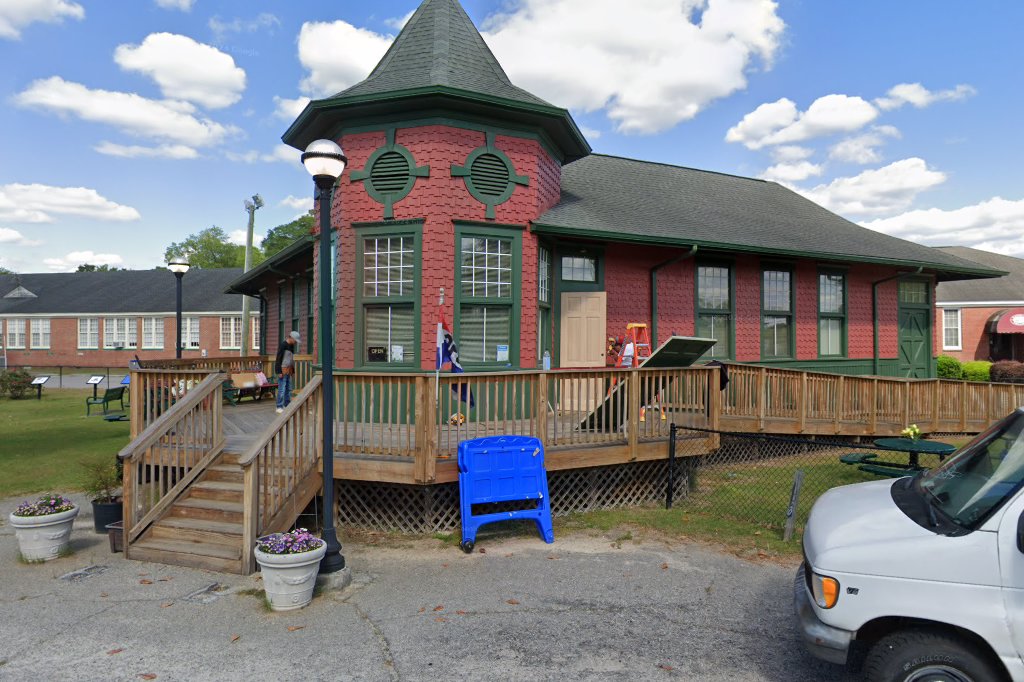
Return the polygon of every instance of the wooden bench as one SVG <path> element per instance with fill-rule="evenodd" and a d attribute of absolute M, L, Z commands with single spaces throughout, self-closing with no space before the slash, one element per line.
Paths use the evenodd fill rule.
<path fill-rule="evenodd" d="M 225 400 L 236 406 L 242 398 L 250 397 L 255 401 L 261 400 L 267 394 L 273 396 L 277 388 L 277 383 L 259 383 L 255 373 L 249 372 L 245 373 L 234 373 L 223 381 L 223 393 Z"/>
<path fill-rule="evenodd" d="M 120 402 L 122 413 L 125 408 L 124 400 L 125 386 L 117 386 L 119 387 L 105 389 L 103 396 L 93 397 L 86 397 L 87 415 L 89 417 L 92 405 L 102 405 L 104 415 L 108 412 L 107 406 L 112 402 L 116 401 Z"/>

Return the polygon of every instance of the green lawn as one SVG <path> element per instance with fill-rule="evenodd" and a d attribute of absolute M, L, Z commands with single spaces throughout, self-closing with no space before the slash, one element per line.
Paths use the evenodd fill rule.
<path fill-rule="evenodd" d="M 93 395 L 91 390 L 44 390 L 42 400 L 36 400 L 34 390 L 31 397 L 20 400 L 0 399 L 0 492 L 0 497 L 52 491 L 63 492 L 82 490 L 85 472 L 81 464 L 113 459 L 129 440 L 129 422 L 104 422 L 101 408 L 94 406 L 90 417 L 85 417 L 85 397 Z"/>

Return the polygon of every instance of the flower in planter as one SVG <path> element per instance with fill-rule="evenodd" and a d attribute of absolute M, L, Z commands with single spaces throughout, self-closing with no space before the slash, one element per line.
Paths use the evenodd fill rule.
<path fill-rule="evenodd" d="M 911 424 L 900 432 L 901 436 L 908 438 L 912 440 L 918 440 L 921 436 L 921 432 L 919 428 L 916 424 Z"/>
<path fill-rule="evenodd" d="M 257 540 L 256 547 L 259 551 L 269 554 L 281 555 L 290 554 L 298 554 L 316 550 L 325 544 L 323 540 L 313 535 L 303 528 L 299 528 L 285 533 L 276 533 L 262 537 Z"/>
<path fill-rule="evenodd" d="M 42 496 L 33 502 L 26 501 L 19 505 L 12 515 L 18 517 L 33 517 L 44 516 L 69 511 L 75 508 L 74 503 L 70 500 L 62 495 L 49 493 Z"/>

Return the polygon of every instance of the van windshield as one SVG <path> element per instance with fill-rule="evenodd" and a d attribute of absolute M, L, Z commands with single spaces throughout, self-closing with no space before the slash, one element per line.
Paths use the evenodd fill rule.
<path fill-rule="evenodd" d="M 915 487 L 933 505 L 958 526 L 971 530 L 978 528 L 994 511 L 1019 490 L 1024 480 L 1024 411 L 1018 410 L 978 436 L 942 465 L 926 472 L 916 479 Z"/>

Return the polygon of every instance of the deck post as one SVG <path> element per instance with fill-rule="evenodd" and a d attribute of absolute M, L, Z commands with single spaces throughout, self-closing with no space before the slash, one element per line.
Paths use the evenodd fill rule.
<path fill-rule="evenodd" d="M 639 432 L 640 394 L 640 378 L 638 369 L 633 369 L 629 371 L 627 387 L 628 387 L 627 418 L 628 428 L 627 439 L 629 451 L 629 461 L 637 461 L 637 448 Z"/>
<path fill-rule="evenodd" d="M 801 378 L 800 389 L 798 397 L 798 432 L 803 433 L 806 428 L 807 399 L 808 379 L 807 372 L 801 372 Z"/>
<path fill-rule="evenodd" d="M 967 400 L 967 392 L 966 390 L 967 386 L 966 381 L 960 381 L 960 430 L 963 434 L 966 430 Z"/>
<path fill-rule="evenodd" d="M 129 387 L 130 411 L 130 434 L 132 441 L 136 438 L 142 429 L 144 399 L 143 398 L 143 388 L 141 385 L 142 377 L 141 373 L 132 370 Z"/>
<path fill-rule="evenodd" d="M 939 430 L 939 415 L 940 413 L 939 406 L 941 394 L 940 390 L 941 386 L 941 380 L 937 378 L 933 381 L 932 400 L 932 423 L 930 431 L 934 432 Z"/>
<path fill-rule="evenodd" d="M 536 411 L 537 436 L 546 449 L 547 445 L 548 425 L 548 414 L 547 410 L 548 396 L 548 372 L 542 372 L 534 375 L 537 384 L 535 394 L 537 399 L 534 408 Z"/>
<path fill-rule="evenodd" d="M 135 521 L 135 513 L 138 463 L 132 458 L 122 459 L 123 470 L 123 484 L 122 494 L 123 516 L 122 530 L 123 536 L 123 550 L 125 558 L 129 558 L 129 533 Z"/>
<path fill-rule="evenodd" d="M 840 420 L 845 402 L 845 376 L 841 375 L 838 380 L 838 386 L 836 396 L 834 415 L 834 432 L 839 435 L 840 431 Z"/>
<path fill-rule="evenodd" d="M 909 426 L 911 422 L 910 419 L 910 379 L 905 379 L 903 383 L 903 417 L 902 422 L 904 426 Z"/>
<path fill-rule="evenodd" d="M 767 368 L 762 366 L 758 375 L 758 427 L 759 431 L 765 431 L 765 425 L 767 388 Z"/>
<path fill-rule="evenodd" d="M 878 381 L 877 377 L 872 379 L 872 403 L 870 415 L 870 424 L 871 434 L 873 435 L 877 434 L 878 402 Z"/>
<path fill-rule="evenodd" d="M 429 376 L 416 377 L 414 385 L 416 393 L 415 407 L 416 411 L 415 418 L 416 450 L 415 457 L 414 476 L 417 482 L 424 483 L 434 482 L 436 475 L 436 439 L 434 394 Z"/>
<path fill-rule="evenodd" d="M 985 428 L 994 421 L 993 413 L 994 411 L 994 387 L 992 383 L 986 383 L 986 421 Z"/>
<path fill-rule="evenodd" d="M 244 468 L 243 491 L 243 517 L 242 540 L 241 573 L 245 575 L 253 572 L 254 546 L 259 530 L 258 522 L 259 518 L 257 487 L 258 463 L 251 462 Z"/>
<path fill-rule="evenodd" d="M 708 389 L 707 393 L 709 401 L 708 410 L 708 428 L 713 430 L 709 443 L 710 449 L 718 449 L 720 446 L 720 420 L 722 408 L 721 371 L 721 367 L 714 367 L 708 377 Z"/>

